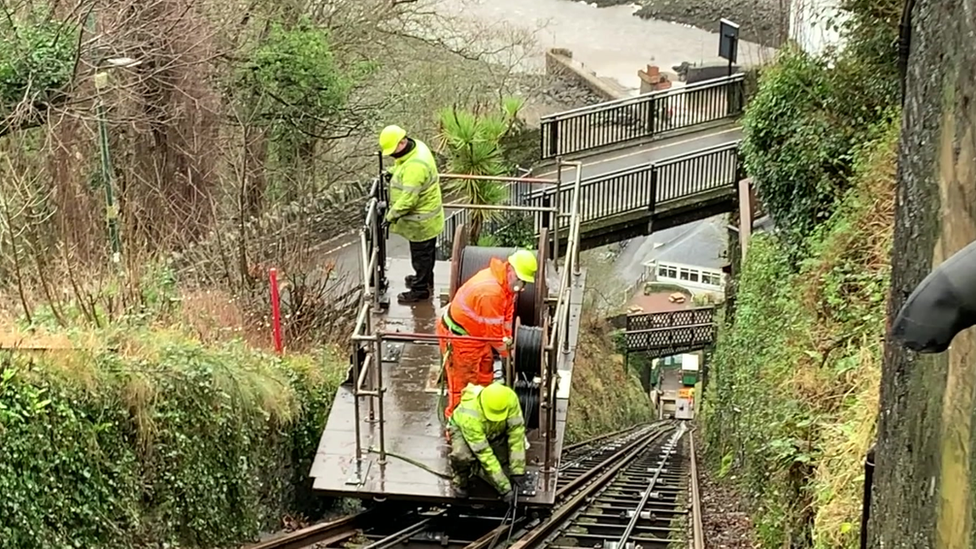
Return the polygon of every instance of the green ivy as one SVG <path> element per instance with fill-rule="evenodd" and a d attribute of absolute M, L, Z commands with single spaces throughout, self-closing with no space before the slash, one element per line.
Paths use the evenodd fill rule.
<path fill-rule="evenodd" d="M 40 103 L 53 101 L 71 82 L 76 57 L 77 27 L 71 23 L 48 18 L 38 6 L 29 16 L 20 19 L 15 16 L 0 19 L 0 115 L 8 113 L 12 107 L 27 98 Z"/>
<path fill-rule="evenodd" d="M 750 103 L 743 121 L 745 135 L 743 154 L 747 172 L 754 178 L 761 201 L 780 227 L 787 231 L 787 241 L 798 247 L 803 238 L 830 215 L 836 200 L 842 191 L 850 168 L 851 131 L 846 121 L 835 118 L 825 109 L 829 98 L 841 92 L 829 76 L 826 61 L 814 58 L 796 48 L 788 47 L 781 52 L 775 65 L 764 71 L 757 94 Z"/>
<path fill-rule="evenodd" d="M 851 188 L 838 202 L 831 217 L 809 234 L 802 244 L 810 255 L 797 264 L 789 259 L 789 242 L 762 232 L 754 237 L 737 283 L 734 329 L 720 328 L 700 418 L 704 425 L 709 455 L 715 466 L 732 476 L 754 498 L 757 534 L 764 547 L 852 549 L 857 546 L 861 488 L 858 482 L 864 455 L 873 436 L 884 327 L 893 209 L 895 148 L 899 125 L 895 120 L 869 132 L 876 140 L 853 151 Z"/>
<path fill-rule="evenodd" d="M 213 350 L 188 341 L 148 339 L 129 343 L 144 352 L 129 357 L 106 352 L 89 359 L 74 358 L 70 363 L 33 362 L 25 356 L 6 355 L 0 367 L 0 517 L 0 548 L 122 548 L 164 544 L 183 547 L 222 547 L 254 540 L 259 532 L 278 526 L 285 512 L 314 516 L 329 504 L 309 492 L 307 475 L 337 384 L 339 370 L 322 360 L 296 358 L 283 361 L 233 345 Z"/>

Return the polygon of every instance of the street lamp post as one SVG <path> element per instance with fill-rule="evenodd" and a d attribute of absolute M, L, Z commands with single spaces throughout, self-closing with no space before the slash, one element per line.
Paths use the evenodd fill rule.
<path fill-rule="evenodd" d="M 130 58 L 114 58 L 106 60 L 104 65 L 100 65 L 101 70 L 95 74 L 94 81 L 97 94 L 96 99 L 96 112 L 98 125 L 100 156 L 100 166 L 106 201 L 106 217 L 112 250 L 112 262 L 118 264 L 121 258 L 121 243 L 118 219 L 119 215 L 119 209 L 114 196 L 114 172 L 112 167 L 104 101 L 101 94 L 108 84 L 108 70 L 115 68 L 133 67 L 141 63 Z"/>

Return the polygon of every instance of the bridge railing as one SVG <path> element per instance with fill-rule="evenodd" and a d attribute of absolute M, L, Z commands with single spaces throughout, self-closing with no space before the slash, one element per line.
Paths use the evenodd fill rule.
<path fill-rule="evenodd" d="M 517 178 L 509 177 L 495 177 L 483 176 L 479 179 L 496 181 L 505 185 L 507 194 L 507 198 L 502 202 L 506 205 L 525 205 L 522 197 L 528 194 L 540 184 L 552 184 L 553 181 L 535 178 L 531 178 L 531 170 L 522 170 L 523 174 Z M 471 221 L 471 210 L 463 209 L 445 212 L 445 226 L 443 231 L 437 236 L 436 245 L 437 258 L 443 260 L 450 259 L 453 244 L 453 240 L 457 227 L 467 224 Z M 505 220 L 496 218 L 487 220 L 483 227 L 483 234 L 495 233 L 504 226 Z M 478 179 L 478 176 L 464 176 L 456 174 L 441 174 L 442 180 L 449 179 Z"/>
<path fill-rule="evenodd" d="M 692 84 L 681 88 L 657 91 L 633 97 L 611 101 L 554 114 L 541 118 L 541 136 L 540 141 L 542 158 L 547 159 L 638 139 L 650 138 L 663 133 L 737 116 L 743 111 L 745 100 L 744 76 L 742 73 Z"/>
<path fill-rule="evenodd" d="M 624 337 L 628 352 L 649 351 L 661 356 L 686 350 L 700 349 L 713 343 L 716 335 L 715 307 L 700 307 L 690 309 L 662 312 L 640 313 L 628 315 Z"/>
<path fill-rule="evenodd" d="M 738 152 L 739 142 L 737 141 L 672 157 L 655 162 L 609 172 L 583 181 L 580 186 L 580 219 L 583 224 L 601 219 L 636 211 L 647 210 L 653 211 L 657 205 L 694 196 L 716 189 L 734 187 L 741 178 L 741 160 Z M 551 204 L 559 209 L 560 213 L 569 213 L 571 204 L 572 188 L 548 188 L 533 190 L 522 197 L 519 204 L 540 207 Z M 562 215 L 558 221 L 560 232 L 568 226 L 568 220 Z M 544 218 L 537 216 L 535 221 L 537 230 L 543 226 Z"/>

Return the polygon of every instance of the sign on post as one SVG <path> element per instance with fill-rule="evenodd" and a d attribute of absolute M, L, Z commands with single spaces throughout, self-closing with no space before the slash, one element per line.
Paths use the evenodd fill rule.
<path fill-rule="evenodd" d="M 719 51 L 719 57 L 723 58 L 728 60 L 729 76 L 732 74 L 732 66 L 737 60 L 737 51 L 739 31 L 739 25 L 724 18 L 720 20 L 720 27 L 719 32 L 720 36 Z"/>

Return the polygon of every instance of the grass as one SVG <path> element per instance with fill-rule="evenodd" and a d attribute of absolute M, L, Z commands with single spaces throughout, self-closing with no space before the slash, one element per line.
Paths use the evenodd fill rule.
<path fill-rule="evenodd" d="M 122 322 L 102 328 L 35 329 L 28 331 L 9 321 L 0 328 L 0 390 L 0 515 L 5 517 L 0 532 L 4 547 L 139 547 L 148 543 L 187 547 L 213 547 L 254 541 L 259 532 L 279 528 L 291 516 L 318 517 L 332 502 L 312 495 L 307 476 L 335 391 L 344 372 L 344 362 L 328 345 L 313 353 L 275 356 L 256 338 L 249 345 L 243 316 L 233 311 L 233 304 L 212 296 L 210 301 L 189 299 L 182 302 L 193 313 L 148 315 L 143 323 Z"/>
<path fill-rule="evenodd" d="M 795 270 L 785 259 L 784 245 L 773 236 L 762 234 L 754 237 L 739 281 L 734 330 L 721 329 L 702 412 L 709 461 L 729 478 L 735 477 L 754 499 L 757 534 L 764 547 L 854 548 L 858 543 L 864 457 L 875 435 L 894 207 L 894 176 L 897 136 L 897 121 L 874 145 L 858 153 L 853 187 L 842 199 L 836 212 L 808 240 L 810 254 Z"/>
<path fill-rule="evenodd" d="M 568 413 L 565 444 L 570 444 L 642 422 L 650 421 L 653 417 L 653 411 L 648 396 L 644 392 L 637 377 L 626 369 L 623 356 L 615 352 L 610 326 L 600 318 L 583 316 L 573 373 L 571 397 Z"/>

